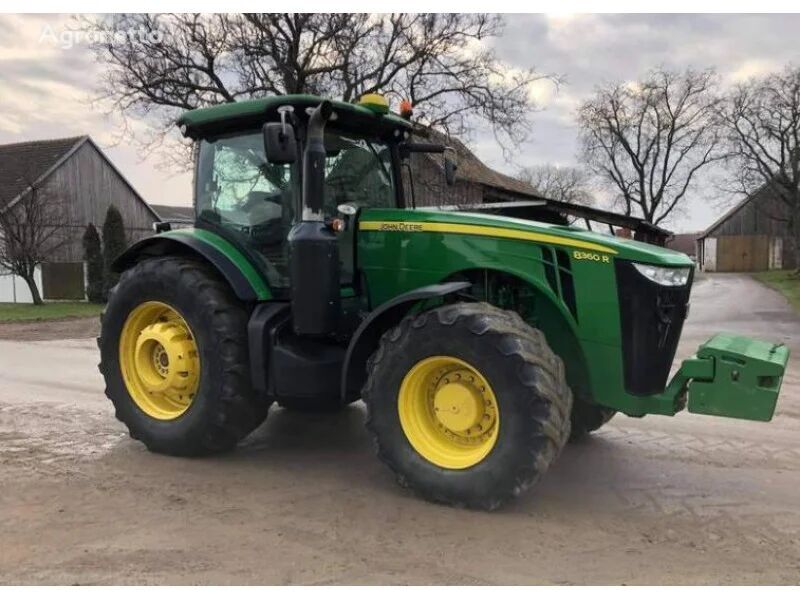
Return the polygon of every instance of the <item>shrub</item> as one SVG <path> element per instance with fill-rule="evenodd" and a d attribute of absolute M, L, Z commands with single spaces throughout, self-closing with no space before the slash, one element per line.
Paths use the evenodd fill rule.
<path fill-rule="evenodd" d="M 87 284 L 86 293 L 89 301 L 95 303 L 101 303 L 105 300 L 104 263 L 100 237 L 94 225 L 90 222 L 87 226 L 83 235 L 83 240 L 84 258 L 87 270 Z"/>
<path fill-rule="evenodd" d="M 103 253 L 104 263 L 105 292 L 107 297 L 108 293 L 116 284 L 119 278 L 119 274 L 113 272 L 111 266 L 114 260 L 126 249 L 127 245 L 123 220 L 122 216 L 116 207 L 112 205 L 107 210 L 102 230 Z"/>

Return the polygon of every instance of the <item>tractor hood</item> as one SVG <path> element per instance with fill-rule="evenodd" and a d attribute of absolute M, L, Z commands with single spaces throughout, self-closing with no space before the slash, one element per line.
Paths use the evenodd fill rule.
<path fill-rule="evenodd" d="M 694 266 L 693 261 L 685 254 L 650 244 L 562 225 L 556 225 L 503 216 L 429 209 L 403 210 L 381 209 L 368 209 L 363 212 L 359 226 L 363 230 L 451 233 L 508 239 L 516 239 L 562 247 L 570 251 L 587 252 L 651 264 L 670 266 Z"/>

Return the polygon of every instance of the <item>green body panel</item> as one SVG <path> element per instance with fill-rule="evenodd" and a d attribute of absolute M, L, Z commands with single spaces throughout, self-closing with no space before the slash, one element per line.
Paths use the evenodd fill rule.
<path fill-rule="evenodd" d="M 265 278 L 245 255 L 229 242 L 217 234 L 210 231 L 198 228 L 178 229 L 159 234 L 157 237 L 173 238 L 177 239 L 188 236 L 193 237 L 213 247 L 231 261 L 241 272 L 250 284 L 255 293 L 258 300 L 263 301 L 270 300 L 273 296 Z"/>
<path fill-rule="evenodd" d="M 501 217 L 455 212 L 428 210 L 366 209 L 360 215 L 357 253 L 359 266 L 366 278 L 370 304 L 373 308 L 397 295 L 418 287 L 440 282 L 461 273 L 477 270 L 506 273 L 525 283 L 533 292 L 531 314 L 525 316 L 544 332 L 551 346 L 564 359 L 573 391 L 582 398 L 633 415 L 652 413 L 674 414 L 674 407 L 657 397 L 642 397 L 629 394 L 624 389 L 619 310 L 614 262 L 618 258 L 669 266 L 694 266 L 689 257 L 663 248 L 572 228 Z M 546 263 L 553 250 L 561 250 L 569 256 L 577 310 L 574 315 L 562 299 L 560 287 L 547 282 Z"/>

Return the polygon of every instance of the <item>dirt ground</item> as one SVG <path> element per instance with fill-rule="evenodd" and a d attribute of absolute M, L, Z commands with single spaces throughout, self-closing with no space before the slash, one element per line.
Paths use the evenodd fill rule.
<path fill-rule="evenodd" d="M 99 336 L 100 326 L 99 317 L 77 317 L 43 321 L 0 322 L 0 340 L 40 341 L 70 339 L 93 338 Z"/>
<path fill-rule="evenodd" d="M 363 407 L 358 404 L 338 416 L 308 418 L 273 409 L 266 423 L 234 453 L 212 459 L 188 460 L 153 455 L 127 436 L 103 395 L 94 339 L 0 342 L 0 583 L 221 583 L 415 583 L 419 584 L 800 583 L 800 361 L 792 359 L 774 422 L 765 424 L 689 415 L 635 419 L 618 417 L 586 442 L 569 446 L 541 484 L 518 501 L 496 513 L 469 512 L 425 503 L 396 486 L 389 472 L 376 460 L 363 426 Z M 780 296 L 744 276 L 712 276 L 698 282 L 679 354 L 685 356 L 716 331 L 727 330 L 783 341 L 800 357 L 800 323 Z M 37 340 L 53 336 L 29 331 Z"/>

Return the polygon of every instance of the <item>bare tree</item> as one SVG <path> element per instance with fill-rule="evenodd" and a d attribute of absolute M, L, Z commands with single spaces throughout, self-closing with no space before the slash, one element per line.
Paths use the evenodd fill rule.
<path fill-rule="evenodd" d="M 597 89 L 593 97 L 582 105 L 578 113 L 584 161 L 615 194 L 628 215 L 637 214 L 650 223 L 657 224 L 668 218 L 686 199 L 698 174 L 710 164 L 722 158 L 718 112 L 722 103 L 717 93 L 717 78 L 712 70 L 675 73 L 661 68 L 649 72 L 643 80 L 630 84 L 614 84 Z"/>
<path fill-rule="evenodd" d="M 723 112 L 729 156 L 728 161 L 737 190 L 749 196 L 764 187 L 786 209 L 779 214 L 767 214 L 771 218 L 788 222 L 793 235 L 793 245 L 797 267 L 800 268 L 800 67 L 788 66 L 781 72 L 750 80 L 735 87 L 727 100 Z"/>
<path fill-rule="evenodd" d="M 34 304 L 39 305 L 43 304 L 42 298 L 35 280 L 35 269 L 49 258 L 69 240 L 64 227 L 64 205 L 59 197 L 30 180 L 26 191 L 15 201 L 0 209 L 0 266 L 23 279 L 29 288 Z"/>
<path fill-rule="evenodd" d="M 479 121 L 490 124 L 500 143 L 519 144 L 530 131 L 530 115 L 535 106 L 528 92 L 531 83 L 546 77 L 532 70 L 508 69 L 483 42 L 500 34 L 503 26 L 502 17 L 482 14 L 285 14 L 117 14 L 98 21 L 84 19 L 80 26 L 98 42 L 93 46 L 99 60 L 108 66 L 103 84 L 105 95 L 121 113 L 147 116 L 156 127 L 158 143 L 171 130 L 180 111 L 273 94 L 314 93 L 351 101 L 366 93 L 379 91 L 394 99 L 410 99 L 420 122 L 462 136 Z M 105 40 L 100 32 L 110 27 L 121 34 Z"/>
<path fill-rule="evenodd" d="M 545 164 L 521 169 L 516 177 L 531 184 L 543 197 L 560 201 L 587 206 L 593 204 L 593 198 L 590 192 L 590 177 L 586 170 L 574 167 L 560 167 L 550 164 Z"/>

